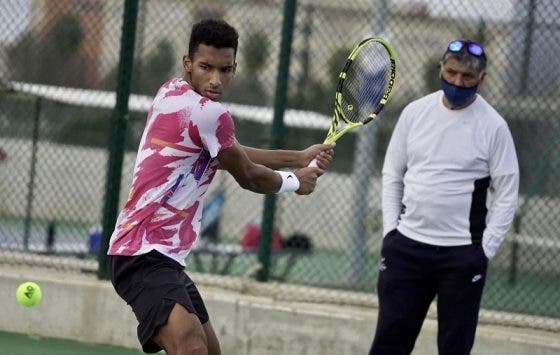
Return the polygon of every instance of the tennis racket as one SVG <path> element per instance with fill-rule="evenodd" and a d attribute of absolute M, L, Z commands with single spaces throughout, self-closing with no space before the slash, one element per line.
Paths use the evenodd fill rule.
<path fill-rule="evenodd" d="M 361 127 L 366 124 L 373 121 L 385 106 L 390 97 L 395 83 L 397 68 L 395 53 L 388 43 L 380 38 L 367 38 L 358 44 L 351 52 L 339 76 L 335 97 L 333 119 L 324 143 L 328 144 L 336 141 L 350 130 Z M 313 159 L 308 166 L 317 166 L 316 159 Z M 344 122 L 344 126 L 339 128 L 340 121 Z"/>

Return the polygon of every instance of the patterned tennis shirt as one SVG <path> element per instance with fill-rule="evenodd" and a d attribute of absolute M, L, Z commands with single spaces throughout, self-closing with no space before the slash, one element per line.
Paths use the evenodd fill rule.
<path fill-rule="evenodd" d="M 231 115 L 222 105 L 198 94 L 185 80 L 176 78 L 165 83 L 159 90 L 148 113 L 147 120 L 137 155 L 129 197 L 118 217 L 115 229 L 110 240 L 108 255 L 140 255 L 155 250 L 175 260 L 184 266 L 186 257 L 196 242 L 200 229 L 203 205 L 203 197 L 216 172 L 218 164 L 217 157 L 219 151 L 232 146 L 235 142 L 235 129 Z"/>

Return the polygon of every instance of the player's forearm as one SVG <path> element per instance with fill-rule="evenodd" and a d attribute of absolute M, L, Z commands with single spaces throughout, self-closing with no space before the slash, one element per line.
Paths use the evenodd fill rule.
<path fill-rule="evenodd" d="M 275 193 L 279 190 L 282 183 L 282 180 L 278 173 L 260 164 L 255 164 L 254 166 L 247 170 L 242 174 L 235 176 L 234 177 L 241 187 L 250 191 L 263 194 Z"/>
<path fill-rule="evenodd" d="M 302 167 L 303 154 L 301 151 L 287 150 L 271 150 L 261 149 L 243 146 L 243 148 L 250 160 L 257 164 L 260 164 L 272 169 L 291 168 L 297 168 Z"/>
<path fill-rule="evenodd" d="M 493 178 L 492 186 L 494 190 L 494 196 L 492 204 L 490 207 L 488 223 L 483 236 L 483 247 L 487 257 L 492 258 L 496 253 L 499 247 L 503 241 L 512 223 L 517 205 L 518 196 L 519 178 L 519 174 L 512 174 L 510 175 L 499 176 Z"/>

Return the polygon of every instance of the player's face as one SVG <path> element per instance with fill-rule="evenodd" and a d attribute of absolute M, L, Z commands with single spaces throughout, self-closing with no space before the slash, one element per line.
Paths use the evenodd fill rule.
<path fill-rule="evenodd" d="M 483 75 L 475 69 L 453 58 L 451 58 L 442 64 L 440 74 L 443 79 L 448 82 L 456 86 L 468 88 L 478 85 L 482 82 Z"/>
<path fill-rule="evenodd" d="M 199 44 L 191 59 L 187 54 L 183 58 L 183 65 L 185 72 L 185 78 L 199 94 L 214 100 L 218 99 L 233 77 L 236 69 L 235 54 L 233 48 L 218 48 L 202 44 Z"/>

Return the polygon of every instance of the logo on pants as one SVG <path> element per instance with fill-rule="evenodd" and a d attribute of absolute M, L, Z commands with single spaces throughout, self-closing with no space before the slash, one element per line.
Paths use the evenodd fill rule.
<path fill-rule="evenodd" d="M 385 263 L 385 259 L 386 258 L 382 257 L 379 264 L 379 269 L 380 271 L 384 271 L 387 268 Z"/>

